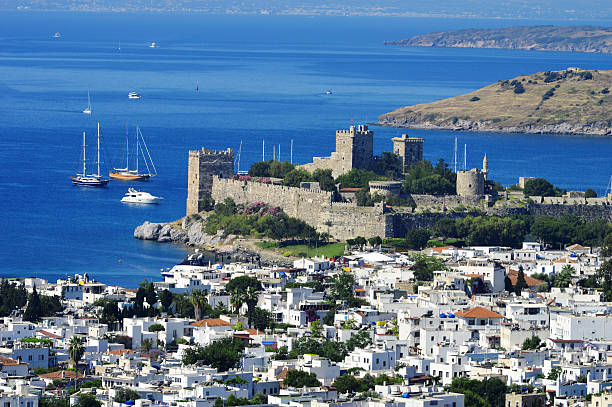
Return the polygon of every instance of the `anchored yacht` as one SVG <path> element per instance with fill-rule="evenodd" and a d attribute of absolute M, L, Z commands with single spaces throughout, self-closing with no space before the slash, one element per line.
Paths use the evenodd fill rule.
<path fill-rule="evenodd" d="M 156 204 L 160 203 L 163 198 L 161 197 L 154 196 L 147 192 L 142 191 L 138 191 L 130 187 L 125 195 L 121 200 L 121 202 L 126 203 L 149 204 Z"/>

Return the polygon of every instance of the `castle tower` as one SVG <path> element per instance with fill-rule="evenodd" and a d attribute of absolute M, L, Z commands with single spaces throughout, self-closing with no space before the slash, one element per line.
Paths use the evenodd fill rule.
<path fill-rule="evenodd" d="M 200 201 L 205 195 L 210 195 L 212 188 L 213 176 L 216 175 L 222 178 L 231 178 L 234 173 L 234 151 L 230 148 L 224 151 L 215 151 L 202 148 L 202 150 L 189 151 L 188 162 L 188 187 L 187 208 L 186 212 L 187 216 L 198 213 L 202 209 Z"/>
<path fill-rule="evenodd" d="M 482 171 L 484 178 L 485 182 L 488 178 L 488 162 L 486 152 L 483 160 Z"/>
<path fill-rule="evenodd" d="M 393 153 L 400 157 L 402 164 L 402 172 L 406 172 L 411 165 L 423 160 L 423 145 L 424 139 L 413 137 L 404 134 L 399 137 L 392 138 L 393 144 Z"/>
<path fill-rule="evenodd" d="M 373 131 L 368 129 L 368 125 L 361 125 L 357 126 L 350 126 L 349 130 L 336 130 L 336 157 L 337 161 L 332 168 L 332 176 L 336 177 L 345 173 L 354 168 L 363 169 L 370 169 L 372 165 L 373 155 Z"/>
<path fill-rule="evenodd" d="M 485 191 L 484 184 L 485 179 L 484 174 L 480 169 L 474 169 L 463 171 L 457 171 L 456 191 L 458 196 L 471 197 L 482 197 Z"/>

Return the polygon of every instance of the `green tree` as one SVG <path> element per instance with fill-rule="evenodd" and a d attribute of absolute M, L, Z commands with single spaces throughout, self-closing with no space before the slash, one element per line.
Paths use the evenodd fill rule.
<path fill-rule="evenodd" d="M 353 169 L 348 172 L 337 177 L 336 183 L 340 183 L 342 188 L 369 188 L 369 181 L 379 180 L 383 179 L 373 172 L 363 169 Z"/>
<path fill-rule="evenodd" d="M 261 162 L 257 162 L 251 165 L 251 166 L 248 173 L 250 176 L 257 177 L 270 177 L 270 162 L 262 161 Z"/>
<path fill-rule="evenodd" d="M 358 331 L 351 336 L 346 342 L 347 351 L 351 352 L 357 348 L 363 349 L 372 344 L 372 340 L 369 331 Z"/>
<path fill-rule="evenodd" d="M 172 305 L 173 299 L 172 293 L 167 289 L 165 289 L 160 292 L 159 297 L 160 302 L 164 310 L 167 311 L 169 310 L 171 305 Z"/>
<path fill-rule="evenodd" d="M 317 169 L 313 172 L 312 177 L 314 181 L 319 182 L 320 188 L 325 191 L 329 191 L 331 192 L 336 191 L 336 184 L 334 179 L 332 175 L 332 169 Z"/>
<path fill-rule="evenodd" d="M 41 305 L 41 301 L 36 289 L 34 285 L 33 290 L 28 299 L 28 301 L 23 317 L 24 321 L 38 321 L 43 315 L 42 307 Z"/>
<path fill-rule="evenodd" d="M 403 189 L 405 193 L 416 194 L 453 195 L 456 193 L 456 175 L 448 167 L 444 160 L 440 159 L 434 168 L 430 161 L 425 160 L 411 165 L 406 173 L 403 185 Z"/>
<path fill-rule="evenodd" d="M 457 236 L 457 231 L 455 225 L 455 220 L 448 218 L 442 218 L 436 222 L 434 226 L 433 231 L 434 236 L 440 237 L 443 239 L 445 239 Z"/>
<path fill-rule="evenodd" d="M 374 164 L 375 172 L 380 175 L 385 176 L 392 179 L 396 179 L 400 178 L 403 172 L 402 162 L 399 156 L 393 153 L 389 152 L 384 152 L 379 156 L 374 157 Z"/>
<path fill-rule="evenodd" d="M 156 323 L 149 326 L 148 329 L 149 332 L 156 332 L 165 331 L 165 327 L 161 324 L 160 323 Z"/>
<path fill-rule="evenodd" d="M 137 400 L 141 398 L 140 393 L 136 391 L 129 388 L 118 388 L 115 395 L 112 401 L 119 403 L 124 403 L 131 400 L 133 401 Z"/>
<path fill-rule="evenodd" d="M 507 276 L 505 276 L 504 281 L 505 291 L 507 291 L 509 293 L 514 292 L 514 288 L 512 284 L 511 279 Z"/>
<path fill-rule="evenodd" d="M 559 273 L 554 279 L 553 286 L 560 288 L 565 288 L 569 287 L 575 272 L 575 270 L 570 264 L 565 264 Z"/>
<path fill-rule="evenodd" d="M 243 350 L 245 346 L 242 340 L 235 338 L 223 338 L 212 343 L 206 347 L 191 347 L 185 351 L 182 360 L 183 364 L 190 365 L 200 361 L 206 365 L 212 366 L 222 372 L 226 371 L 237 366 L 241 358 Z"/>
<path fill-rule="evenodd" d="M 247 276 L 239 276 L 241 277 L 234 278 L 229 281 L 226 286 L 226 291 L 231 292 L 237 289 L 241 290 L 246 292 L 247 288 L 251 287 L 255 289 L 255 291 L 260 291 L 262 288 L 261 283 L 255 278 Z"/>
<path fill-rule="evenodd" d="M 42 397 L 42 395 L 39 399 L 38 404 L 39 407 L 65 407 L 69 406 L 70 403 L 68 398 L 66 397 Z"/>
<path fill-rule="evenodd" d="M 199 321 L 202 317 L 202 311 L 204 307 L 207 302 L 206 292 L 199 289 L 197 289 L 192 291 L 189 297 L 189 301 L 193 306 L 194 311 L 195 319 Z"/>
<path fill-rule="evenodd" d="M 355 280 L 353 275 L 346 271 L 342 271 L 332 277 L 331 281 L 331 285 L 329 293 L 330 298 L 334 300 L 348 301 L 350 299 L 354 297 L 354 288 Z"/>
<path fill-rule="evenodd" d="M 593 189 L 589 188 L 585 191 L 585 198 L 596 198 L 597 196 L 597 194 Z"/>
<path fill-rule="evenodd" d="M 345 374 L 337 378 L 336 378 L 332 385 L 334 387 L 335 387 L 339 394 L 347 393 L 351 392 L 352 393 L 356 393 L 362 390 L 362 385 L 358 379 L 354 376 L 350 374 Z"/>
<path fill-rule="evenodd" d="M 244 293 L 244 302 L 246 303 L 248 311 L 248 318 L 249 328 L 252 324 L 252 318 L 253 312 L 258 301 L 259 295 L 259 290 L 252 286 L 249 286 Z"/>
<path fill-rule="evenodd" d="M 293 369 L 289 369 L 287 372 L 286 377 L 283 381 L 286 386 L 298 388 L 305 387 L 317 387 L 321 386 L 321 382 L 317 378 L 316 374 L 297 370 Z"/>
<path fill-rule="evenodd" d="M 415 277 L 416 281 L 433 281 L 435 271 L 440 271 L 448 269 L 440 259 L 419 254 L 415 254 L 413 257 L 414 262 L 411 268 Z"/>
<path fill-rule="evenodd" d="M 78 395 L 77 402 L 72 406 L 75 407 L 101 407 L 101 402 L 96 399 L 95 395 L 82 393 Z"/>
<path fill-rule="evenodd" d="M 322 338 L 323 336 L 323 325 L 322 325 L 320 320 L 316 320 L 311 322 L 311 328 L 310 326 L 311 335 L 312 337 L 317 338 Z"/>
<path fill-rule="evenodd" d="M 297 169 L 294 169 L 285 175 L 283 179 L 283 185 L 294 187 L 299 187 L 302 181 L 303 182 L 313 181 L 313 176 L 307 171 L 298 167 Z"/>
<path fill-rule="evenodd" d="M 141 346 L 141 351 L 145 353 L 148 353 L 150 350 L 154 348 L 154 345 L 152 340 L 150 339 L 146 339 L 142 341 Z"/>
<path fill-rule="evenodd" d="M 525 196 L 541 196 L 546 197 L 551 196 L 555 196 L 556 192 L 554 186 L 550 182 L 545 179 L 541 178 L 536 178 L 530 180 L 525 183 L 524 192 Z"/>
<path fill-rule="evenodd" d="M 368 238 L 368 243 L 373 247 L 381 245 L 383 242 L 381 237 L 380 236 L 376 236 L 369 239 Z"/>
<path fill-rule="evenodd" d="M 272 314 L 268 311 L 258 307 L 255 307 L 251 316 L 252 319 L 251 324 L 252 327 L 258 330 L 263 331 L 268 328 L 270 328 L 273 322 L 273 318 Z"/>
<path fill-rule="evenodd" d="M 548 380 L 551 380 L 556 381 L 561 373 L 562 371 L 561 367 L 557 367 L 559 366 L 552 368 L 547 377 Z"/>
<path fill-rule="evenodd" d="M 79 362 L 83 356 L 85 350 L 83 344 L 83 342 L 81 338 L 75 335 L 73 335 L 70 340 L 69 344 L 68 355 L 69 353 L 70 364 L 72 368 L 77 368 Z"/>
<path fill-rule="evenodd" d="M 417 250 L 421 250 L 426 247 L 429 240 L 431 236 L 431 232 L 427 229 L 412 229 L 407 232 L 405 237 L 406 245 L 407 249 Z"/>
<path fill-rule="evenodd" d="M 494 407 L 504 407 L 505 395 L 507 388 L 506 384 L 501 380 L 497 378 L 491 378 L 482 380 L 462 378 L 454 378 L 448 390 L 452 392 L 461 393 L 465 395 L 465 406 L 476 406 L 483 407 L 487 406 Z"/>
<path fill-rule="evenodd" d="M 514 291 L 516 295 L 521 295 L 523 289 L 529 288 L 526 282 L 522 264 L 519 268 L 518 272 L 517 281 L 515 285 L 514 286 Z"/>
<path fill-rule="evenodd" d="M 541 340 L 537 335 L 536 337 L 535 335 L 530 338 L 525 339 L 522 345 L 522 350 L 534 350 L 538 349 L 541 344 Z"/>

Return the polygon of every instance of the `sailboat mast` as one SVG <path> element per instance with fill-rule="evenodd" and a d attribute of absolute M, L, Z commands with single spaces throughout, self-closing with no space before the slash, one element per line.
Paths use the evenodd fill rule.
<path fill-rule="evenodd" d="M 86 148 L 85 141 L 86 143 L 85 136 L 85 132 L 83 132 L 83 171 L 83 176 L 87 175 L 86 174 Z"/>
<path fill-rule="evenodd" d="M 137 125 L 136 142 L 136 174 L 140 173 L 139 172 L 139 160 L 138 153 L 139 155 L 138 146 L 138 139 L 139 129 Z"/>
<path fill-rule="evenodd" d="M 100 177 L 100 126 L 98 121 L 97 128 L 97 176 Z"/>
<path fill-rule="evenodd" d="M 129 131 L 128 122 L 126 122 L 126 172 L 130 171 L 129 170 Z"/>

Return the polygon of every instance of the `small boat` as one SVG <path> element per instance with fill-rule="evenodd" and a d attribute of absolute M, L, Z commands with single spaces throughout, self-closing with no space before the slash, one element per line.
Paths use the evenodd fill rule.
<path fill-rule="evenodd" d="M 331 95 L 333 93 L 331 89 L 329 89 L 325 92 L 327 95 Z"/>
<path fill-rule="evenodd" d="M 90 98 L 90 93 L 88 89 L 88 104 L 87 108 L 82 111 L 82 113 L 87 114 L 91 114 L 92 112 Z"/>
<path fill-rule="evenodd" d="M 103 179 L 100 174 L 100 127 L 98 122 L 98 131 L 97 154 L 97 174 L 86 174 L 86 153 L 85 132 L 83 132 L 83 162 L 82 173 L 71 177 L 73 184 L 79 186 L 102 187 L 106 186 L 111 179 Z"/>
<path fill-rule="evenodd" d="M 57 32 L 52 36 L 55 38 L 61 38 L 61 34 L 58 32 Z"/>
<path fill-rule="evenodd" d="M 142 191 L 138 191 L 130 187 L 125 195 L 120 201 L 124 203 L 149 204 L 156 204 L 160 203 L 163 198 L 161 197 L 154 196 L 147 192 Z"/>
<path fill-rule="evenodd" d="M 117 50 L 120 51 L 121 49 L 121 44 L 119 40 L 118 45 L 118 46 Z"/>
<path fill-rule="evenodd" d="M 152 42 L 149 46 L 149 48 L 156 48 L 157 46 L 156 42 Z"/>
<path fill-rule="evenodd" d="M 196 86 L 195 90 L 196 92 L 199 91 L 199 83 L 200 82 L 196 81 Z"/>
<path fill-rule="evenodd" d="M 127 123 L 126 125 L 126 168 L 116 168 L 111 172 L 109 174 L 110 178 L 125 181 L 147 181 L 148 179 L 157 175 L 156 169 L 146 144 L 142 135 L 138 128 L 136 130 L 136 141 L 135 158 L 136 164 L 134 169 L 129 169 L 129 133 Z M 143 161 L 148 172 L 141 173 L 139 169 L 140 155 L 142 155 Z M 143 146 L 141 149 L 140 146 L 141 141 Z M 152 166 L 150 170 L 149 164 Z M 145 151 L 147 155 L 145 157 Z"/>
<path fill-rule="evenodd" d="M 134 91 L 132 91 L 128 93 L 128 98 L 131 99 L 140 99 L 141 97 L 142 96 L 138 93 Z"/>

